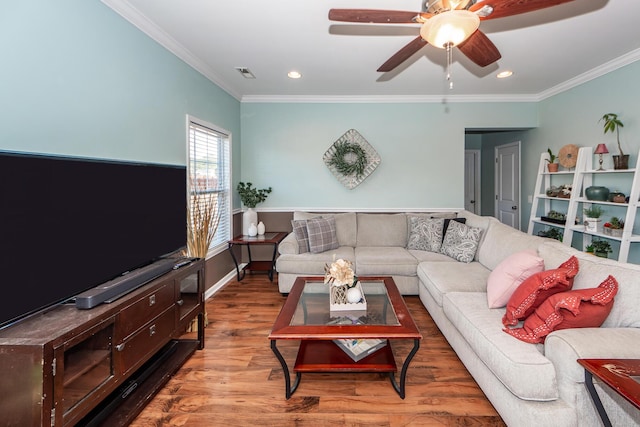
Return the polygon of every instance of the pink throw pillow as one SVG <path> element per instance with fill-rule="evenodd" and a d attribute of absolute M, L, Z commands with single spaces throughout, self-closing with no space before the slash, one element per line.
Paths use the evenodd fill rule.
<path fill-rule="evenodd" d="M 547 335 L 556 330 L 572 328 L 600 327 L 612 309 L 615 296 L 618 290 L 618 281 L 610 274 L 597 288 L 574 290 L 555 294 L 546 299 L 525 321 L 522 328 L 509 329 L 505 328 L 505 332 L 525 342 L 532 343 L 543 343 Z"/>
<path fill-rule="evenodd" d="M 505 307 L 514 292 L 522 282 L 534 274 L 544 270 L 544 260 L 538 256 L 535 250 L 525 250 L 511 255 L 505 259 L 490 273 L 487 284 L 487 296 L 489 308 L 498 308 Z"/>
<path fill-rule="evenodd" d="M 533 275 L 521 283 L 509 300 L 506 307 L 506 312 L 501 322 L 506 326 L 512 326 L 517 325 L 518 321 L 526 319 L 532 312 L 550 296 L 556 293 L 567 291 L 572 288 L 574 279 L 578 272 L 578 259 L 573 255 L 556 269 L 543 271 Z"/>

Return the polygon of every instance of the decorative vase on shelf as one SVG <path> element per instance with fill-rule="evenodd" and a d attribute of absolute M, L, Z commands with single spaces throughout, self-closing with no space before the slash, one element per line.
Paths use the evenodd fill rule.
<path fill-rule="evenodd" d="M 264 235 L 265 233 L 265 226 L 263 222 L 261 221 L 260 221 L 257 226 L 257 234 L 260 235 Z"/>
<path fill-rule="evenodd" d="M 584 219 L 585 231 L 590 232 L 602 232 L 602 225 L 603 227 L 602 221 L 600 218 L 596 218 L 586 217 L 586 215 Z"/>
<path fill-rule="evenodd" d="M 249 235 L 249 228 L 252 223 L 255 224 L 258 222 L 258 216 L 256 211 L 251 208 L 247 208 L 247 209 L 243 214 L 243 235 Z"/>
<path fill-rule="evenodd" d="M 255 224 L 256 223 L 251 223 L 248 230 L 248 236 L 253 237 L 254 237 L 258 234 L 257 227 Z"/>
<path fill-rule="evenodd" d="M 588 200 L 601 201 L 608 201 L 610 191 L 607 187 L 601 186 L 590 186 L 585 189 L 585 195 Z"/>

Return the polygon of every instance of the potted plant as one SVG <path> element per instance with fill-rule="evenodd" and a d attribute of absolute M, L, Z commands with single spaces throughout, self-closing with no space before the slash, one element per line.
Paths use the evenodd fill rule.
<path fill-rule="evenodd" d="M 561 242 L 562 242 L 563 238 L 563 234 L 562 233 L 559 229 L 553 227 L 539 232 L 537 236 L 544 237 L 545 237 L 557 240 Z"/>
<path fill-rule="evenodd" d="M 559 165 L 560 164 L 556 163 L 557 157 L 552 151 L 549 147 L 548 150 L 549 157 L 550 158 L 546 159 L 548 163 L 547 167 L 549 172 L 557 172 L 558 170 Z"/>
<path fill-rule="evenodd" d="M 607 258 L 609 253 L 613 252 L 612 251 L 610 244 L 605 240 L 594 239 L 591 244 L 592 247 L 593 245 L 593 250 L 595 255 L 600 257 Z"/>
<path fill-rule="evenodd" d="M 604 122 L 603 129 L 604 127 L 604 134 L 611 132 L 611 133 L 615 132 L 619 153 L 619 155 L 613 155 L 614 169 L 627 169 L 629 156 L 628 154 L 624 154 L 621 145 L 619 136 L 620 128 L 624 127 L 623 123 L 622 123 L 617 114 L 613 113 L 607 113 L 599 120 Z"/>
<path fill-rule="evenodd" d="M 243 214 L 243 235 L 255 234 L 249 232 L 249 228 L 257 227 L 255 231 L 257 235 L 257 228 L 258 222 L 257 213 L 253 209 L 260 203 L 264 202 L 267 198 L 268 194 L 272 192 L 272 188 L 260 189 L 255 188 L 251 182 L 243 183 L 245 182 L 239 182 L 237 188 L 242 203 L 248 208 Z"/>
<path fill-rule="evenodd" d="M 594 254 L 595 249 L 593 245 L 594 244 L 590 244 L 586 246 L 585 251 L 587 253 Z"/>
<path fill-rule="evenodd" d="M 600 218 L 603 212 L 602 208 L 598 205 L 595 204 L 590 207 L 584 209 L 584 219 L 585 231 L 591 232 L 595 232 L 602 231 Z"/>
<path fill-rule="evenodd" d="M 624 221 L 620 220 L 619 218 L 614 216 L 611 220 L 603 225 L 603 230 L 604 234 L 610 235 L 616 237 L 621 237 L 623 231 L 624 225 Z"/>

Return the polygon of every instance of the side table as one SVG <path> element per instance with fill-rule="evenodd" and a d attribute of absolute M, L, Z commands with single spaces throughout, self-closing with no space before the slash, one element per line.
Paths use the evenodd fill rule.
<path fill-rule="evenodd" d="M 270 281 L 273 281 L 277 251 L 279 243 L 287 236 L 288 232 L 268 232 L 263 235 L 258 235 L 253 237 L 246 235 L 239 235 L 228 241 L 228 248 L 236 267 L 237 275 L 237 280 L 240 281 L 245 277 L 246 270 L 257 271 L 266 271 Z M 271 260 L 255 261 L 252 259 L 251 248 L 254 245 L 273 245 L 273 254 Z M 235 245 L 247 246 L 249 261 L 247 265 L 240 269 L 238 261 L 232 249 Z"/>
<path fill-rule="evenodd" d="M 615 391 L 640 410 L 640 359 L 577 359 L 578 363 L 585 369 L 585 384 L 605 427 L 612 426 L 611 422 L 593 385 L 593 375 L 595 377 Z"/>

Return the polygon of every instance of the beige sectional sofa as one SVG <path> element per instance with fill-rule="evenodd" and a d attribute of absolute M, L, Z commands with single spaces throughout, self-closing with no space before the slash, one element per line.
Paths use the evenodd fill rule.
<path fill-rule="evenodd" d="M 404 295 L 417 295 L 459 357 L 506 423 L 511 426 L 600 426 L 601 422 L 584 384 L 584 371 L 576 361 L 580 358 L 640 358 L 640 266 L 594 257 L 552 240 L 531 236 L 502 224 L 494 218 L 478 216 L 462 210 L 457 216 L 466 220 L 466 225 L 483 229 L 479 245 L 472 263 L 460 262 L 440 253 L 407 249 L 410 214 L 343 213 L 333 214 L 339 247 L 322 253 L 298 253 L 298 242 L 292 233 L 281 243 L 276 264 L 280 292 L 288 293 L 296 276 L 323 275 L 325 264 L 338 257 L 353 261 L 357 276 L 391 275 Z M 531 344 L 518 340 L 503 331 L 502 319 L 506 308 L 489 309 L 487 299 L 487 280 L 491 272 L 510 254 L 532 248 L 544 261 L 545 269 L 554 269 L 574 254 L 578 259 L 580 268 L 572 289 L 596 288 L 609 274 L 618 280 L 618 290 L 612 310 L 601 327 L 557 330 L 548 335 L 544 344 Z M 640 425 L 640 412 L 605 386 L 595 385 L 614 426 Z M 318 215 L 296 212 L 293 219 L 308 219 Z"/>

